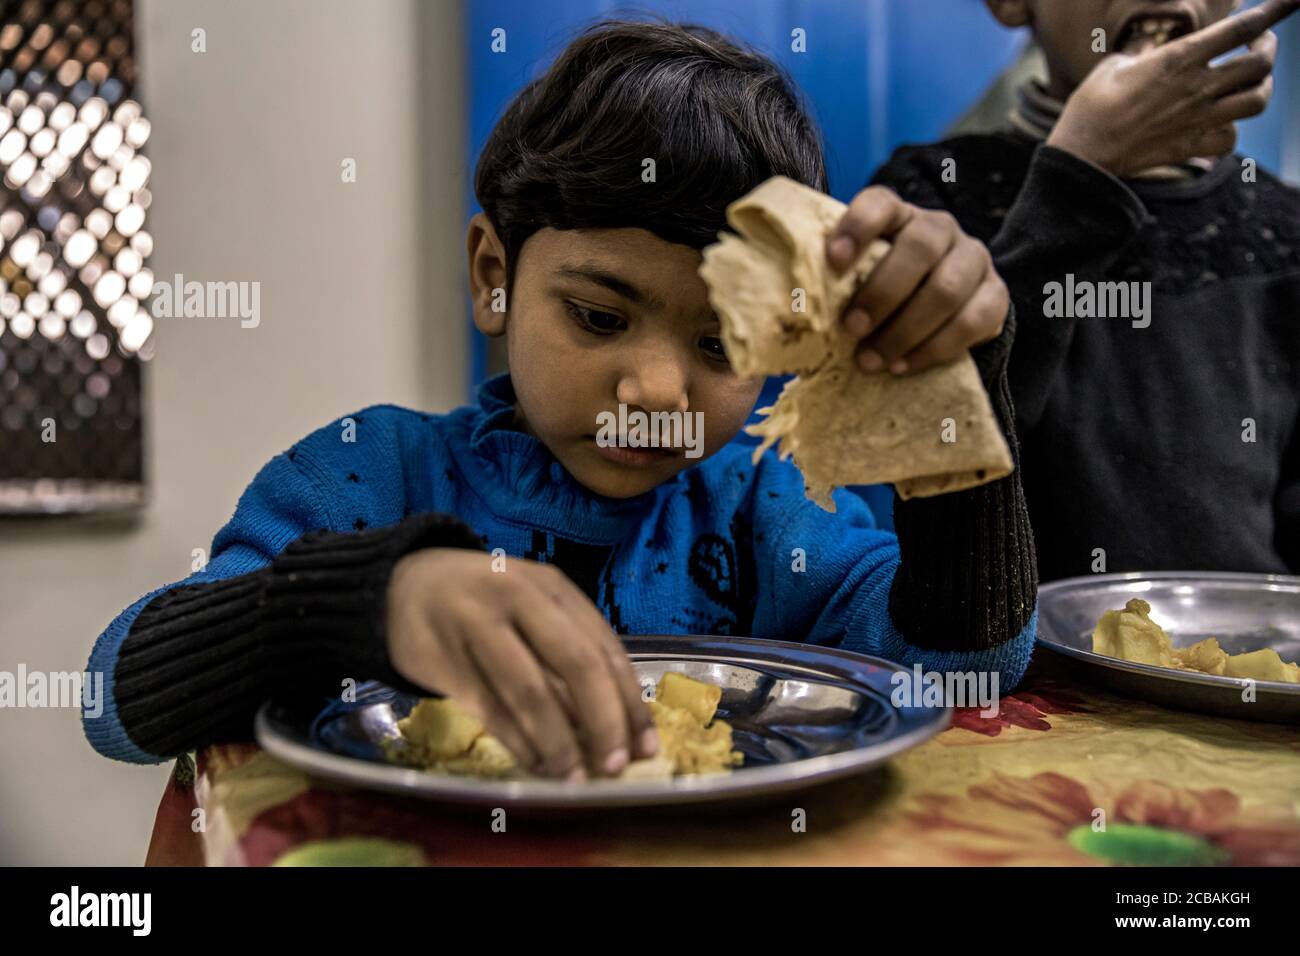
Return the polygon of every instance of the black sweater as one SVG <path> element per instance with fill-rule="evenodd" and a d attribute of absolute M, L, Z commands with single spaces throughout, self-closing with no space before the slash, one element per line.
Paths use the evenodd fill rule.
<path fill-rule="evenodd" d="M 1275 572 L 1300 569 L 1300 439 L 1296 430 L 1300 396 L 1300 194 L 1261 169 L 1250 182 L 1240 157 L 1225 157 L 1212 171 L 1190 181 L 1122 181 L 1071 155 L 1011 133 L 965 136 L 931 146 L 902 148 L 874 178 L 918 205 L 949 210 L 968 232 L 987 243 L 1015 301 L 1019 326 L 1009 368 L 1022 452 L 1023 481 L 1036 536 L 1040 578 L 1047 580 L 1105 570 L 1204 569 Z M 1049 283 L 1065 285 L 1072 274 L 1077 296 L 1083 282 L 1151 283 L 1149 321 L 1120 317 L 1050 317 Z M 955 182 L 945 182 L 944 159 L 955 159 Z"/>

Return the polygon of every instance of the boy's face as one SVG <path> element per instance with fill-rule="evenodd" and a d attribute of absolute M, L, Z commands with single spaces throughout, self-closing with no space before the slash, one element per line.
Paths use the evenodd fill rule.
<path fill-rule="evenodd" d="M 1224 18 L 1241 5 L 1241 0 L 985 0 L 1001 22 L 1010 26 L 1031 26 L 1048 63 L 1050 94 L 1062 99 L 1068 97 L 1104 56 L 1116 52 L 1138 52 L 1153 41 L 1143 32 L 1143 21 L 1168 21 L 1173 27 L 1169 40 L 1201 29 Z M 1100 29 L 1105 32 L 1105 52 L 1096 52 L 1093 32 Z"/>
<path fill-rule="evenodd" d="M 669 243 L 642 229 L 540 230 L 527 239 L 519 254 L 510 300 L 505 314 L 491 311 L 491 288 L 504 286 L 504 261 L 490 223 L 480 213 L 471 224 L 469 239 L 471 282 L 476 326 L 487 335 L 506 334 L 508 363 L 517 398 L 519 427 L 541 440 L 574 478 L 597 494 L 621 499 L 644 493 L 719 450 L 736 434 L 753 409 L 763 381 L 739 379 L 732 371 L 722 351 L 719 325 L 698 272 L 702 254 L 691 247 Z M 617 450 L 597 446 L 602 411 L 618 416 L 620 402 L 630 412 L 680 412 L 701 425 L 702 435 L 690 434 L 702 454 L 686 458 L 687 448 L 646 449 L 638 462 L 621 461 Z"/>

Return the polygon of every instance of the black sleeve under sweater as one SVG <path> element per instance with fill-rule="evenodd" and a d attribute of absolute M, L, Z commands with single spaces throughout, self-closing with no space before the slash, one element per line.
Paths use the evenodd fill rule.
<path fill-rule="evenodd" d="M 392 526 L 351 533 L 314 531 L 289 544 L 266 568 L 224 580 L 175 587 L 158 595 L 140 611 L 122 645 L 114 677 L 114 699 L 123 728 L 141 749 L 164 758 L 222 741 L 252 739 L 252 719 L 259 705 L 278 691 L 339 696 L 342 678 L 379 679 L 392 686 L 417 691 L 393 670 L 387 655 L 385 632 L 386 590 L 392 568 L 402 556 L 425 547 L 452 547 L 484 551 L 481 541 L 469 527 L 453 516 L 432 512 L 413 515 Z"/>
<path fill-rule="evenodd" d="M 1008 356 L 1018 328 L 1014 305 L 998 338 L 971 351 L 1013 460 L 1013 472 L 998 480 L 967 490 L 931 497 L 904 500 L 895 495 L 894 520 L 901 560 L 891 587 L 889 610 L 899 632 L 913 645 L 930 650 L 970 651 L 991 648 L 1017 636 L 1027 624 L 1036 606 L 1037 580 L 1033 536 L 1022 488 L 1014 409 L 1007 377 Z"/>

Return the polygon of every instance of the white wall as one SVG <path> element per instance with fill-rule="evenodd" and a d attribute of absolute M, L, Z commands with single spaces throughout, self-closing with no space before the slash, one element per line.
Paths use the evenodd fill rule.
<path fill-rule="evenodd" d="M 443 410 L 462 403 L 466 385 L 463 226 L 462 46 L 458 4 L 444 0 L 136 0 L 142 100 L 151 122 L 153 268 L 158 277 L 261 282 L 261 325 L 242 330 L 237 320 L 162 319 L 145 387 L 153 500 L 137 523 L 76 519 L 0 521 L 0 670 L 81 670 L 95 636 L 117 612 L 150 588 L 187 575 L 194 547 L 206 548 L 256 469 L 297 438 L 338 415 L 380 400 Z M 167 768 L 130 766 L 102 759 L 85 742 L 76 710 L 0 710 L 0 864 L 137 864 L 142 862 Z M 357 159 L 358 182 L 341 183 L 342 158 Z M 207 53 L 191 53 L 191 30 L 206 29 Z"/>

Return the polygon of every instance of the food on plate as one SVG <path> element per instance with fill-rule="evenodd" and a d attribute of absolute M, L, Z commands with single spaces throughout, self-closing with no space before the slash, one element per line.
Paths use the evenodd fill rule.
<path fill-rule="evenodd" d="M 1227 656 L 1225 675 L 1239 679 L 1246 678 L 1294 683 L 1300 683 L 1300 665 L 1293 662 L 1284 662 L 1276 651 L 1270 648 L 1266 648 L 1251 652 Z"/>
<path fill-rule="evenodd" d="M 484 733 L 483 723 L 463 710 L 451 699 L 422 699 L 398 725 L 412 751 L 412 755 L 429 764 L 460 757 L 470 751 L 474 742 Z"/>
<path fill-rule="evenodd" d="M 658 683 L 654 700 L 662 708 L 677 709 L 687 711 L 701 727 L 708 725 L 715 713 L 723 692 L 719 686 L 709 683 L 695 680 L 678 672 L 665 672 Z"/>
<path fill-rule="evenodd" d="M 655 698 L 649 703 L 660 738 L 659 752 L 653 757 L 631 762 L 619 777 L 626 780 L 660 779 L 679 774 L 722 773 L 742 764 L 743 754 L 732 749 L 732 729 L 725 721 L 713 718 L 721 698 L 721 687 L 667 671 L 657 684 Z M 499 740 L 486 732 L 482 723 L 449 698 L 421 699 L 397 725 L 401 736 L 384 741 L 385 756 L 397 763 L 442 773 L 493 778 L 522 778 L 530 776 Z"/>
<path fill-rule="evenodd" d="M 936 495 L 976 486 L 1009 475 L 1013 463 L 973 360 L 968 355 L 942 366 L 902 376 L 861 371 L 854 359 L 858 340 L 839 319 L 851 296 L 891 248 L 879 239 L 864 249 L 855 263 L 838 276 L 826 262 L 825 239 L 847 208 L 837 200 L 780 175 L 771 178 L 727 208 L 728 221 L 738 234 L 721 233 L 718 242 L 704 250 L 700 271 L 721 324 L 724 347 L 734 371 L 743 378 L 793 373 L 775 404 L 758 410 L 768 417 L 745 430 L 764 439 L 753 454 L 754 463 L 775 442 L 781 459 L 792 457 L 805 479 L 805 495 L 827 510 L 835 511 L 832 489 L 844 485 L 894 483 L 901 498 Z"/>
<path fill-rule="evenodd" d="M 1167 634 L 1149 617 L 1150 605 L 1139 599 L 1130 599 L 1123 610 L 1105 612 L 1093 631 L 1093 652 L 1138 663 L 1169 667 L 1175 667 L 1172 643 Z"/>
<path fill-rule="evenodd" d="M 1173 653 L 1175 661 L 1187 668 L 1214 675 L 1225 675 L 1229 657 L 1214 638 L 1206 638 L 1184 649 L 1175 649 Z"/>
<path fill-rule="evenodd" d="M 1128 601 L 1124 609 L 1105 612 L 1093 631 L 1093 652 L 1123 660 L 1235 678 L 1300 683 L 1300 665 L 1283 661 L 1276 651 L 1270 648 L 1234 655 L 1227 654 L 1212 636 L 1185 648 L 1175 648 L 1168 634 L 1150 618 L 1150 605 L 1145 601 L 1135 598 Z"/>
<path fill-rule="evenodd" d="M 721 696 L 721 687 L 695 680 L 675 672 L 665 672 L 657 685 L 655 698 L 650 704 L 660 739 L 660 756 L 671 762 L 673 773 L 692 774 L 724 771 L 743 763 L 743 754 L 732 749 L 732 729 L 725 721 L 713 718 Z"/>

